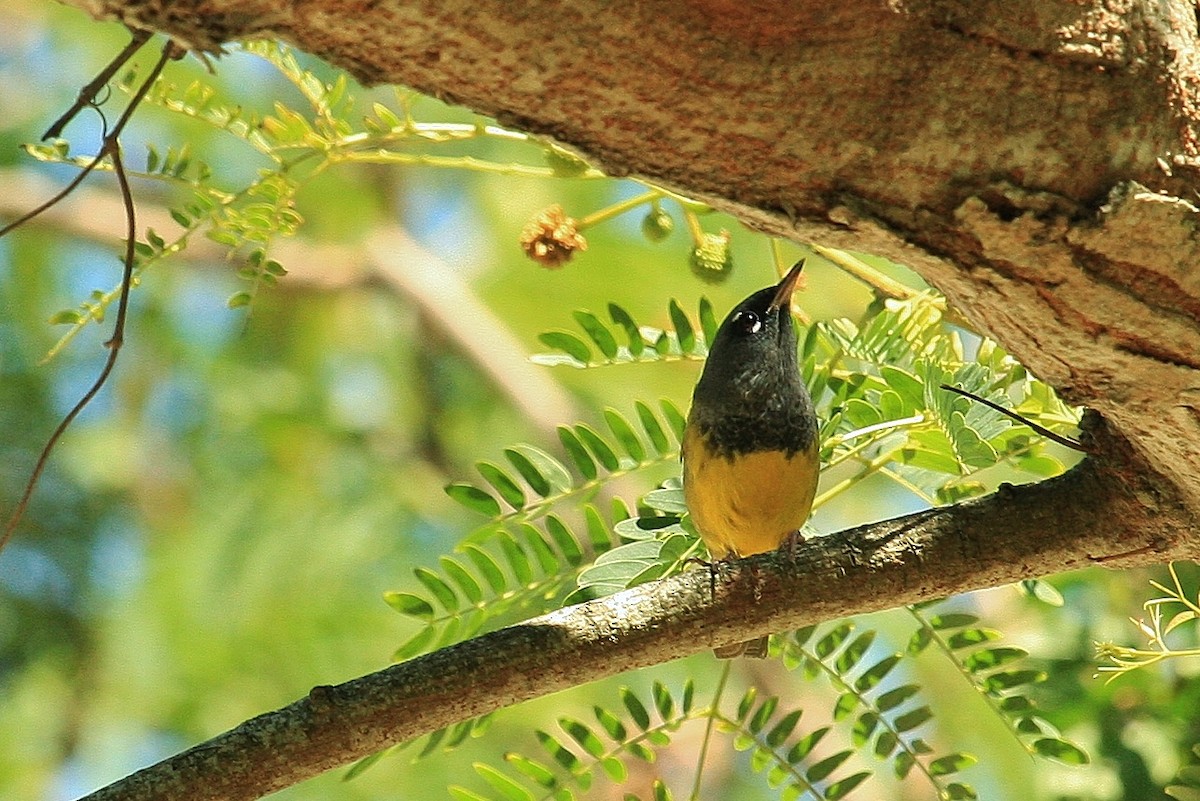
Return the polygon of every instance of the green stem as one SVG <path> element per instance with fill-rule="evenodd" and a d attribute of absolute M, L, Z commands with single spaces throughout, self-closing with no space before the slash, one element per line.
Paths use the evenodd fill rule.
<path fill-rule="evenodd" d="M 844 251 L 819 245 L 809 244 L 812 251 L 832 262 L 846 272 L 875 289 L 880 295 L 899 300 L 906 300 L 918 295 L 918 291 L 881 273 L 856 257 Z"/>
<path fill-rule="evenodd" d="M 659 199 L 663 196 L 661 192 L 656 190 L 651 190 L 647 192 L 617 203 L 592 213 L 577 221 L 576 229 L 580 231 L 599 223 L 615 217 L 641 205 L 652 202 Z"/>
<path fill-rule="evenodd" d="M 702 778 L 709 746 L 712 740 L 717 716 L 716 712 L 728 680 L 731 674 L 732 660 L 726 660 L 719 680 L 715 690 L 711 707 L 712 713 L 708 717 L 704 735 L 699 753 L 694 783 L 689 797 L 690 801 L 699 801 Z"/>

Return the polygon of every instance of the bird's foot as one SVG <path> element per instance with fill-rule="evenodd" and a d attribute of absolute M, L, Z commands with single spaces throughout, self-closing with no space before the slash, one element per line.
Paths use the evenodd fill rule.
<path fill-rule="evenodd" d="M 796 530 L 787 536 L 781 544 L 780 549 L 784 554 L 790 564 L 795 564 L 797 560 L 800 546 L 807 541 L 800 530 Z"/>

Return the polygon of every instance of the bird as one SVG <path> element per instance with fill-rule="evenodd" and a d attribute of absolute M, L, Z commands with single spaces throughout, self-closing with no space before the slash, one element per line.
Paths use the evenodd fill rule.
<path fill-rule="evenodd" d="M 720 324 L 694 392 L 684 432 L 682 452 L 684 499 L 696 530 L 714 560 L 725 561 L 774 550 L 801 537 L 799 531 L 811 513 L 819 476 L 819 422 L 808 390 L 799 371 L 796 335 L 789 307 L 804 266 L 801 258 L 776 285 L 759 290 L 738 303 Z M 766 657 L 767 636 L 715 649 L 717 657 Z"/>

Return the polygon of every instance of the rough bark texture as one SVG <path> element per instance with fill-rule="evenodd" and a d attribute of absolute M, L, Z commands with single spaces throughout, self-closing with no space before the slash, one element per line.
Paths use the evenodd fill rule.
<path fill-rule="evenodd" d="M 1105 421 L 1095 455 L 1071 475 L 1049 485 L 912 518 L 912 531 L 883 527 L 848 533 L 805 552 L 826 554 L 765 589 L 761 604 L 690 605 L 697 589 L 684 577 L 657 590 L 679 594 L 680 608 L 659 607 L 638 634 L 613 617 L 592 626 L 586 648 L 571 639 L 547 638 L 541 673 L 531 663 L 519 691 L 499 678 L 493 704 L 514 700 L 534 685 L 555 690 L 553 661 L 584 665 L 594 656 L 610 672 L 753 634 L 841 614 L 1101 561 L 1116 564 L 1196 557 L 1200 508 L 1200 275 L 1195 194 L 1200 185 L 1200 70 L 1196 5 L 1184 0 L 792 0 L 664 0 L 652 3 L 611 3 L 598 0 L 468 0 L 253 2 L 238 0 L 72 0 L 94 14 L 165 32 L 189 46 L 212 51 L 235 36 L 276 35 L 350 70 L 364 81 L 404 83 L 578 148 L 613 174 L 636 174 L 721 206 L 754 225 L 795 238 L 883 254 L 911 266 L 943 291 L 958 310 L 1071 400 L 1095 408 Z M 394 716 L 384 722 L 391 738 L 418 733 Z M 871 536 L 889 530 L 907 547 L 877 548 Z M 918 535 L 925 523 L 944 527 L 936 548 Z M 601 604 L 574 623 L 613 611 Z M 806 594 L 804 604 L 790 603 L 783 591 Z M 688 616 L 703 606 L 704 628 Z M 374 734 L 358 745 L 379 747 Z"/>

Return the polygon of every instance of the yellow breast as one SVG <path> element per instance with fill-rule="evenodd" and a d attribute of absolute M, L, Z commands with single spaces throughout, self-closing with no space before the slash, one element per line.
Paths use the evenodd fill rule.
<path fill-rule="evenodd" d="M 808 518 L 815 495 L 819 474 L 819 459 L 816 447 L 787 458 L 780 452 L 765 451 L 729 457 L 715 456 L 706 447 L 694 427 L 688 426 L 683 449 L 685 497 L 692 520 L 713 557 L 719 559 L 731 555 L 738 557 L 774 550 L 793 532 L 798 530 Z"/>

